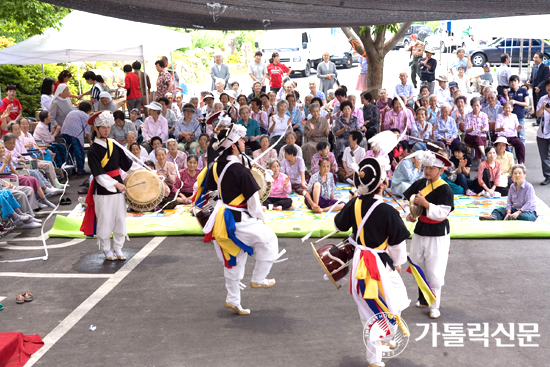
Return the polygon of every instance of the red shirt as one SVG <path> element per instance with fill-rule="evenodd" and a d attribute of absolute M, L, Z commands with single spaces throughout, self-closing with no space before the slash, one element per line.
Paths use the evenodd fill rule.
<path fill-rule="evenodd" d="M 270 87 L 273 88 L 281 88 L 282 86 L 282 77 L 284 73 L 288 73 L 290 70 L 287 66 L 279 62 L 276 66 L 272 63 L 271 63 L 267 66 L 267 70 L 270 75 Z"/>
<path fill-rule="evenodd" d="M 22 111 L 22 107 L 19 101 L 20 100 L 14 99 L 13 101 L 9 101 L 7 97 L 1 100 L 3 104 L 4 105 L 0 106 L 0 113 L 2 113 L 7 110 L 8 105 L 12 105 L 13 107 L 9 115 L 11 120 L 15 120 L 18 116 L 20 111 Z"/>
<path fill-rule="evenodd" d="M 128 91 L 127 99 L 136 99 L 141 98 L 141 94 L 140 87 L 139 78 L 135 73 L 131 72 L 130 72 L 126 74 L 125 81 L 125 87 Z"/>
<path fill-rule="evenodd" d="M 58 86 L 61 84 L 66 84 L 68 83 L 64 83 L 57 81 L 54 84 L 54 89 L 53 93 L 54 95 L 56 91 Z"/>

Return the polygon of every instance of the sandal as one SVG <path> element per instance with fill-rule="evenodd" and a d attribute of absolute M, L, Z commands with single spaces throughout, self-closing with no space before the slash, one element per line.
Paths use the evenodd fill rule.
<path fill-rule="evenodd" d="M 31 292 L 26 292 L 28 293 L 23 294 L 23 296 L 25 300 L 25 302 L 30 302 L 34 300 L 33 296 Z"/>
<path fill-rule="evenodd" d="M 23 294 L 20 294 L 16 296 L 16 302 L 17 304 L 21 304 L 25 303 L 25 299 Z"/>
<path fill-rule="evenodd" d="M 1 303 L 0 306 L 0 311 L 4 309 L 4 307 Z"/>
<path fill-rule="evenodd" d="M 60 205 L 71 205 L 72 203 L 71 199 L 69 198 L 63 198 L 62 200 L 61 198 Z"/>

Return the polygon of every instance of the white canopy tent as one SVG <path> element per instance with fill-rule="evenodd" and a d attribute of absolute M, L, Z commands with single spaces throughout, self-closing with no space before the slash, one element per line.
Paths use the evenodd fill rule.
<path fill-rule="evenodd" d="M 14 64 L 19 65 L 61 63 L 70 63 L 80 61 L 101 61 L 144 60 L 148 58 L 155 58 L 161 55 L 167 55 L 172 51 L 179 48 L 191 46 L 191 38 L 189 34 L 169 30 L 160 26 L 119 19 L 78 11 L 72 11 L 61 21 L 62 25 L 59 31 L 52 28 L 46 30 L 43 35 L 37 35 L 10 47 L 0 50 L 0 64 Z"/>

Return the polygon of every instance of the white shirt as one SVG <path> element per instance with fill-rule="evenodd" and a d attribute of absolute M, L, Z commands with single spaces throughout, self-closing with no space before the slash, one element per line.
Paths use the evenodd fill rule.
<path fill-rule="evenodd" d="M 543 116 L 543 120 L 542 120 L 538 130 L 537 131 L 537 137 L 539 138 L 546 139 L 550 139 L 550 113 L 549 113 L 545 110 L 544 109 Z M 540 99 L 539 100 L 537 105 L 536 110 L 540 109 L 542 105 L 546 103 L 550 103 L 550 96 L 546 95 Z"/>
<path fill-rule="evenodd" d="M 450 94 L 449 88 L 444 89 L 439 86 L 438 86 L 435 95 L 436 93 L 438 104 L 442 105 L 443 104 L 448 104 L 452 106 L 453 102 L 452 98 Z"/>
<path fill-rule="evenodd" d="M 364 148 L 358 145 L 354 151 L 353 152 L 353 158 L 351 152 L 351 147 L 346 147 L 344 151 L 342 160 L 346 162 L 349 171 L 351 169 L 353 162 L 359 164 L 359 163 L 364 157 L 366 152 Z"/>
<path fill-rule="evenodd" d="M 277 115 L 273 115 L 270 119 L 270 125 L 269 123 L 270 128 L 274 123 L 273 120 L 275 120 L 275 127 L 270 135 L 271 136 L 279 136 L 284 134 L 287 129 L 287 124 L 288 126 L 289 121 L 292 121 L 291 117 L 286 115 L 282 117 L 282 118 Z"/>
<path fill-rule="evenodd" d="M 511 75 L 511 70 L 508 65 L 504 64 L 502 64 L 497 71 L 496 77 L 498 85 L 499 86 L 503 86 L 508 87 L 509 85 L 509 79 Z"/>

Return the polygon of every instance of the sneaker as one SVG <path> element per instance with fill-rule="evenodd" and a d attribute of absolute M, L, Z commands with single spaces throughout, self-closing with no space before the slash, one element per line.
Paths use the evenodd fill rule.
<path fill-rule="evenodd" d="M 30 220 L 36 223 L 42 223 L 42 220 L 35 217 L 31 217 L 31 218 Z"/>
<path fill-rule="evenodd" d="M 53 187 L 48 187 L 44 192 L 47 198 L 48 197 L 56 195 L 59 195 L 64 192 L 63 191 L 62 189 L 52 188 Z"/>
<path fill-rule="evenodd" d="M 480 197 L 486 197 L 487 195 L 486 191 L 484 190 L 482 191 L 478 194 Z"/>
<path fill-rule="evenodd" d="M 51 207 L 49 208 L 55 209 L 56 207 L 57 206 L 46 199 L 48 198 L 44 198 L 39 201 L 39 205 L 41 203 L 45 205 L 47 206 L 45 207 Z"/>
<path fill-rule="evenodd" d="M 36 203 L 38 204 L 39 209 L 43 209 L 48 207 L 47 205 L 43 204 L 40 202 Z"/>
<path fill-rule="evenodd" d="M 482 221 L 497 220 L 497 218 L 493 216 L 489 215 L 490 216 L 481 216 L 480 215 L 479 220 Z"/>
<path fill-rule="evenodd" d="M 476 196 L 477 194 L 471 190 L 467 190 L 465 194 L 467 196 Z"/>
<path fill-rule="evenodd" d="M 31 222 L 25 223 L 21 226 L 21 228 L 26 229 L 40 228 L 42 226 L 41 224 L 30 221 Z"/>

